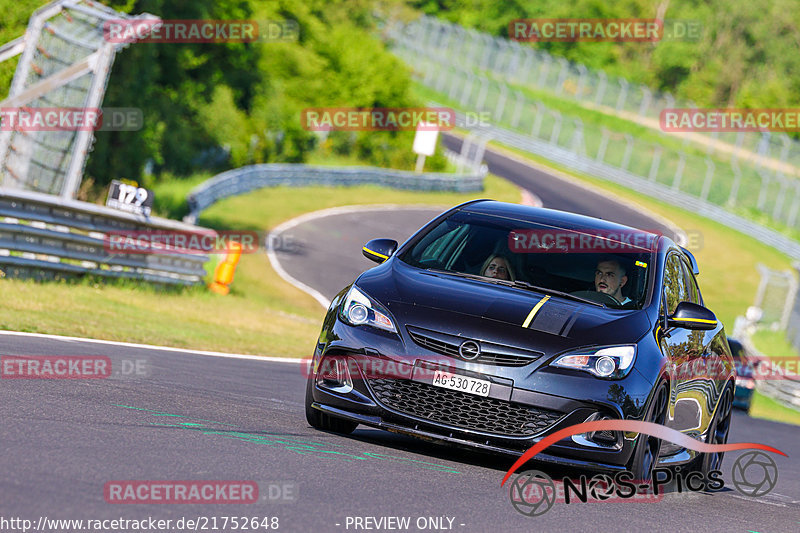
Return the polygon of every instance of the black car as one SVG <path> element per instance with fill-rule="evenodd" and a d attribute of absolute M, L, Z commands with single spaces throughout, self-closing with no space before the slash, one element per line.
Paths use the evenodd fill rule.
<path fill-rule="evenodd" d="M 663 424 L 710 443 L 725 443 L 729 432 L 735 373 L 723 327 L 703 304 L 694 257 L 667 237 L 576 214 L 480 199 L 450 209 L 423 227 L 401 246 L 389 239 L 376 239 L 364 245 L 363 254 L 381 265 L 366 271 L 333 299 L 323 323 L 306 392 L 306 418 L 313 427 L 347 434 L 362 424 L 429 440 L 519 455 L 550 432 L 587 421 L 611 419 L 643 420 Z M 703 472 L 720 467 L 722 454 L 699 454 L 647 435 L 605 431 L 564 438 L 536 459 L 600 471 L 628 470 L 647 480 L 656 466 L 686 464 Z"/>
<path fill-rule="evenodd" d="M 753 368 L 754 362 L 750 360 L 747 355 L 744 347 L 739 341 L 729 337 L 728 340 L 731 350 L 734 362 L 736 373 L 736 383 L 733 403 L 733 407 L 749 412 L 751 405 L 755 384 Z"/>

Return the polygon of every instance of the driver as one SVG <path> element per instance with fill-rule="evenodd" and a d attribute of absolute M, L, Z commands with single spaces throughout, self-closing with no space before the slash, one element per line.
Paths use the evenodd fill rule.
<path fill-rule="evenodd" d="M 617 259 L 613 258 L 602 258 L 597 265 L 595 273 L 595 289 L 614 298 L 621 306 L 633 301 L 629 298 L 624 296 L 621 292 L 628 280 L 627 273 L 625 269 Z"/>
<path fill-rule="evenodd" d="M 501 255 L 490 255 L 484 263 L 480 271 L 482 276 L 512 281 L 515 281 L 515 276 L 508 259 Z"/>

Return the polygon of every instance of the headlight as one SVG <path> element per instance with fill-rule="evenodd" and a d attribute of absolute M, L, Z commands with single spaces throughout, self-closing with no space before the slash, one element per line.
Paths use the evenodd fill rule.
<path fill-rule="evenodd" d="M 617 379 L 625 377 L 633 365 L 637 348 L 632 345 L 625 345 L 581 350 L 561 356 L 554 360 L 550 365 L 556 367 L 574 369 L 588 372 L 600 378 Z"/>
<path fill-rule="evenodd" d="M 363 325 L 367 325 L 393 332 L 397 332 L 396 328 L 387 311 L 373 301 L 367 296 L 353 285 L 346 296 L 340 310 L 340 317 L 347 323 L 354 326 Z"/>

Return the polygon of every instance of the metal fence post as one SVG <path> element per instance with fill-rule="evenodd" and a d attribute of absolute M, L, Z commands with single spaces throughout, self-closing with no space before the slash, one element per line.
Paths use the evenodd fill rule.
<path fill-rule="evenodd" d="M 715 166 L 711 158 L 707 156 L 705 159 L 705 162 L 707 166 L 707 169 L 705 177 L 701 194 L 701 198 L 704 202 L 707 201 L 708 196 L 710 192 L 711 185 L 714 175 L 715 170 Z"/>
<path fill-rule="evenodd" d="M 787 218 L 787 225 L 790 227 L 794 227 L 796 223 L 797 219 L 798 212 L 800 209 L 800 182 L 795 181 L 794 184 L 795 193 L 793 202 Z"/>
<path fill-rule="evenodd" d="M 579 78 L 575 96 L 577 101 L 583 101 L 583 93 L 585 85 L 588 69 L 583 65 L 581 64 L 576 67 L 579 73 Z"/>
<path fill-rule="evenodd" d="M 642 117 L 646 116 L 647 109 L 650 105 L 652 98 L 652 93 L 646 86 L 641 86 L 640 88 L 642 92 L 642 101 L 639 110 L 639 115 Z"/>
<path fill-rule="evenodd" d="M 458 81 L 462 81 L 463 86 L 463 80 L 460 80 L 458 74 L 459 70 L 457 66 L 453 65 L 454 74 L 451 79 L 450 87 L 448 93 L 448 98 L 452 100 L 455 99 L 456 93 L 458 89 L 459 85 Z"/>
<path fill-rule="evenodd" d="M 516 90 L 515 93 L 516 98 L 515 102 L 515 106 L 513 111 L 513 115 L 511 119 L 511 126 L 516 129 L 518 127 L 522 112 L 522 108 L 525 98 L 523 94 L 520 90 Z"/>
<path fill-rule="evenodd" d="M 537 109 L 533 127 L 532 126 L 531 136 L 538 139 L 542 124 L 543 120 L 543 116 L 546 109 L 542 103 L 537 101 L 535 105 Z"/>
<path fill-rule="evenodd" d="M 685 166 L 686 154 L 683 152 L 679 152 L 680 159 L 678 163 L 672 186 L 673 190 L 679 190 L 681 182 L 682 176 Z"/>
<path fill-rule="evenodd" d="M 507 41 L 503 39 L 496 38 L 494 42 L 494 47 L 496 51 L 494 61 L 491 62 L 491 69 L 495 72 L 499 73 L 503 71 L 502 64 L 506 56 L 505 52 L 507 51 L 508 47 Z"/>
<path fill-rule="evenodd" d="M 579 118 L 573 118 L 574 124 L 574 130 L 571 144 L 570 149 L 574 154 L 579 155 L 585 155 L 585 148 L 583 140 L 583 121 Z"/>
<path fill-rule="evenodd" d="M 759 165 L 756 170 L 760 177 L 762 182 L 757 202 L 757 209 L 760 211 L 764 211 L 766 202 L 767 193 L 771 180 L 769 174 Z"/>
<path fill-rule="evenodd" d="M 562 124 L 563 118 L 560 112 L 556 110 L 549 110 L 550 114 L 553 115 L 556 121 L 551 132 L 550 143 L 558 145 L 558 141 Z"/>
<path fill-rule="evenodd" d="M 742 173 L 738 164 L 738 159 L 735 154 L 731 158 L 730 165 L 733 171 L 734 175 L 734 179 L 731 190 L 728 200 L 728 205 L 732 207 L 736 205 L 738 194 L 739 189 L 742 177 Z"/>
<path fill-rule="evenodd" d="M 507 99 L 508 89 L 507 85 L 505 83 L 499 82 L 500 92 L 494 114 L 495 120 L 497 123 L 501 123 L 505 104 Z"/>
<path fill-rule="evenodd" d="M 596 93 L 595 98 L 595 104 L 602 105 L 602 101 L 607 87 L 608 78 L 604 71 L 599 71 L 598 76 L 600 80 L 600 84 Z"/>
<path fill-rule="evenodd" d="M 786 331 L 788 326 L 790 317 L 796 300 L 798 295 L 798 280 L 790 273 L 788 280 L 788 289 L 787 296 L 785 300 L 784 308 L 781 315 L 780 326 L 780 331 Z M 795 265 L 799 267 L 800 265 Z"/>
<path fill-rule="evenodd" d="M 607 128 L 603 127 L 602 130 L 602 138 L 598 148 L 598 151 L 595 157 L 596 161 L 600 162 L 604 161 L 605 155 L 609 140 L 610 132 Z"/>
<path fill-rule="evenodd" d="M 546 78 L 548 74 L 551 65 L 553 61 L 552 57 L 548 54 L 541 54 L 542 60 L 540 63 L 540 67 L 539 74 L 537 82 L 537 86 L 541 87 L 545 86 Z"/>
<path fill-rule="evenodd" d="M 484 109 L 484 104 L 488 94 L 488 90 L 489 80 L 484 76 L 480 76 L 481 83 L 481 87 L 478 96 L 475 108 L 479 111 Z"/>
<path fill-rule="evenodd" d="M 484 34 L 483 37 L 483 52 L 480 65 L 480 70 L 486 70 L 488 66 L 489 58 L 491 51 L 491 47 L 493 40 L 490 35 Z"/>
<path fill-rule="evenodd" d="M 618 111 L 621 111 L 624 105 L 629 85 L 628 81 L 622 78 L 619 78 L 618 81 L 620 85 L 620 93 L 617 100 L 615 109 Z"/>
<path fill-rule="evenodd" d="M 634 140 L 633 135 L 625 133 L 624 137 L 626 141 L 626 146 L 621 165 L 622 170 L 627 170 L 629 165 L 632 153 Z"/>
<path fill-rule="evenodd" d="M 654 182 L 657 180 L 657 175 L 660 164 L 660 159 L 664 148 L 660 145 L 654 145 L 654 151 L 650 170 L 648 176 L 649 181 Z"/>
<path fill-rule="evenodd" d="M 510 47 L 513 51 L 513 53 L 506 69 L 506 73 L 509 78 L 519 83 L 522 79 L 518 75 L 521 64 L 520 57 L 522 53 L 522 47 L 516 42 L 512 40 Z"/>
<path fill-rule="evenodd" d="M 773 208 L 772 217 L 775 220 L 779 220 L 785 198 L 786 193 L 789 183 L 785 176 L 780 172 L 776 170 L 775 176 L 780 184 L 779 192 L 776 198 L 775 203 Z"/>
<path fill-rule="evenodd" d="M 473 89 L 473 86 L 475 82 L 475 75 L 471 72 L 467 70 L 467 80 L 465 81 L 460 99 L 460 103 L 462 106 L 466 106 L 469 97 Z"/>
<path fill-rule="evenodd" d="M 532 71 L 534 52 L 531 48 L 527 47 L 520 47 L 525 57 L 521 67 L 522 75 L 517 78 L 522 83 L 527 83 L 528 79 L 528 74 Z"/>
<path fill-rule="evenodd" d="M 562 57 L 558 57 L 557 61 L 561 67 L 558 75 L 555 90 L 555 95 L 561 95 L 563 92 L 563 88 L 569 68 L 569 63 L 566 59 Z"/>

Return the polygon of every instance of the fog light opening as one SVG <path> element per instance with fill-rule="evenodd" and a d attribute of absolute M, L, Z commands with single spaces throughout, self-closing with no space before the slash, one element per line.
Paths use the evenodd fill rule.
<path fill-rule="evenodd" d="M 317 383 L 319 386 L 340 392 L 349 392 L 352 388 L 352 382 L 349 371 L 346 358 L 342 357 L 325 357 L 320 365 L 319 371 L 317 375 Z"/>
<path fill-rule="evenodd" d="M 621 433 L 617 431 L 603 430 L 601 431 L 593 431 L 573 436 L 572 438 L 574 442 L 587 446 L 620 449 L 621 447 Z M 596 411 L 584 421 L 586 422 L 612 420 L 610 416 L 604 415 Z"/>

